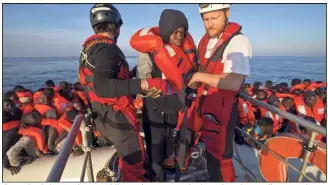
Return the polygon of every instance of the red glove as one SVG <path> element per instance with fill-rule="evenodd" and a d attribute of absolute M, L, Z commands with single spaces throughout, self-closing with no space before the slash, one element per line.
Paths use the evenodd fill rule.
<path fill-rule="evenodd" d="M 173 88 L 167 81 L 167 80 L 162 79 L 158 78 L 153 79 L 149 78 L 146 79 L 146 80 L 148 84 L 148 89 L 150 89 L 154 87 L 159 90 L 160 90 L 166 95 L 170 95 L 177 94 L 177 93 Z"/>

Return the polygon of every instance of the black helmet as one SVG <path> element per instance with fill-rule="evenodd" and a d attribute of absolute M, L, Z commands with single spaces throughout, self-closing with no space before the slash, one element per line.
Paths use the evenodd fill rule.
<path fill-rule="evenodd" d="M 91 8 L 90 13 L 90 20 L 92 28 L 96 25 L 100 23 L 114 23 L 119 25 L 117 26 L 121 26 L 123 23 L 121 16 L 119 12 L 113 5 L 109 4 L 96 4 Z"/>

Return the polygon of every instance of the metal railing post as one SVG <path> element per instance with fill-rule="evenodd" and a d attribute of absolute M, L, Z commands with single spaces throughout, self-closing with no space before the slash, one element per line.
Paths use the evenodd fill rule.
<path fill-rule="evenodd" d="M 93 170 L 92 166 L 91 151 L 91 147 L 89 143 L 89 139 L 88 134 L 91 130 L 90 131 L 90 127 L 88 127 L 87 122 L 88 117 L 86 114 L 86 118 L 82 121 L 80 130 L 82 131 L 83 149 L 85 153 L 86 171 L 87 169 L 88 178 L 89 182 L 94 182 Z"/>
<path fill-rule="evenodd" d="M 298 182 L 301 182 L 303 178 L 304 174 L 309 158 L 311 154 L 311 151 L 308 151 L 312 148 L 313 148 L 316 135 L 318 135 L 314 132 L 312 132 L 308 143 L 307 148 L 304 148 L 305 151 L 303 161 L 299 175 L 298 180 Z"/>
<path fill-rule="evenodd" d="M 64 145 L 61 150 L 57 159 L 49 174 L 47 179 L 46 182 L 59 182 L 63 173 L 65 167 L 72 148 L 74 144 L 76 135 L 79 130 L 82 120 L 85 119 L 84 115 L 78 115 L 75 119 L 73 123 L 73 125 L 65 141 Z"/>

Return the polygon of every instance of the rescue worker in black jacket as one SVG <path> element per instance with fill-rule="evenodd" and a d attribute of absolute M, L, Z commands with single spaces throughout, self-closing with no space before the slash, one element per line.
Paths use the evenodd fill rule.
<path fill-rule="evenodd" d="M 153 98 L 168 94 L 169 85 L 165 80 L 159 79 L 130 79 L 129 66 L 122 51 L 116 44 L 123 22 L 119 12 L 112 4 L 95 4 L 90 11 L 90 21 L 95 34 L 87 39 L 83 45 L 83 49 L 81 53 L 79 71 L 79 79 L 90 102 L 92 110 L 95 115 L 94 121 L 97 129 L 101 134 L 113 142 L 114 146 L 120 157 L 121 176 L 121 180 L 125 182 L 137 182 L 148 181 L 145 175 L 144 163 L 145 159 L 145 154 L 142 140 L 139 134 L 140 125 L 136 118 L 136 113 L 132 101 L 132 96 L 142 93 L 151 93 Z"/>

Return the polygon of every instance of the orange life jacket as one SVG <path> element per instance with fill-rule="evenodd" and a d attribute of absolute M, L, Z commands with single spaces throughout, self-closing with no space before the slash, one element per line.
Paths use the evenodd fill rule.
<path fill-rule="evenodd" d="M 34 109 L 33 105 L 31 104 L 33 103 L 29 103 L 27 104 L 20 104 L 19 110 L 20 109 L 22 111 L 22 115 L 28 114 L 29 113 L 33 111 Z"/>
<path fill-rule="evenodd" d="M 127 118 L 129 122 L 133 125 L 138 127 L 139 122 L 136 118 L 136 114 L 135 110 L 133 106 L 132 98 L 127 96 L 123 96 L 114 98 L 101 98 L 97 96 L 94 90 L 93 83 L 93 68 L 89 63 L 86 58 L 82 53 L 80 59 L 80 64 L 82 64 L 81 68 L 79 69 L 80 81 L 81 84 L 85 90 L 89 99 L 90 99 L 90 103 L 97 102 L 101 104 L 111 105 L 114 111 L 121 111 Z M 98 44 L 113 44 L 113 42 L 110 38 L 97 34 L 88 38 L 85 42 L 83 46 L 84 47 L 83 52 L 84 54 L 88 54 L 91 49 Z M 121 66 L 120 71 L 117 77 L 119 79 L 124 79 L 126 80 L 130 78 L 128 64 L 122 55 L 121 61 L 117 61 Z"/>
<path fill-rule="evenodd" d="M 70 132 L 72 125 L 72 123 L 71 122 L 67 120 L 66 116 L 66 112 L 65 112 L 58 121 L 58 125 L 62 128 L 68 132 Z M 77 134 L 76 138 L 75 139 L 75 143 L 80 146 L 81 144 L 82 146 L 82 135 L 80 130 Z"/>
<path fill-rule="evenodd" d="M 326 87 L 326 85 L 327 87 L 326 82 L 322 82 L 324 83 L 317 84 L 317 88 L 322 87 Z"/>
<path fill-rule="evenodd" d="M 58 134 L 59 135 L 62 131 L 62 129 L 59 125 L 57 120 L 55 119 L 51 119 L 43 118 L 41 122 L 41 125 L 44 126 L 50 126 L 56 129 L 56 130 Z"/>
<path fill-rule="evenodd" d="M 57 92 L 57 95 L 55 92 L 55 95 L 53 99 L 54 107 L 55 107 L 57 112 L 61 115 L 63 114 L 72 107 L 72 103 L 64 98 L 65 97 L 60 96 Z"/>
<path fill-rule="evenodd" d="M 151 55 L 153 59 L 157 66 L 164 75 L 170 82 L 174 87 L 176 91 L 180 92 L 182 88 L 189 80 L 194 72 L 197 71 L 197 62 L 195 45 L 193 39 L 188 32 L 181 47 L 176 46 L 163 43 L 162 39 L 159 35 L 159 27 L 154 27 L 147 29 L 142 29 L 136 32 L 132 37 L 130 41 L 131 46 L 138 51 L 143 53 L 147 53 Z"/>
<path fill-rule="evenodd" d="M 272 112 L 265 109 L 261 107 L 260 106 L 261 116 L 262 117 L 267 117 L 272 119 L 274 123 L 273 126 L 273 134 L 276 134 L 278 130 L 282 127 L 283 119 L 284 118 L 280 116 L 280 115 L 272 113 Z"/>
<path fill-rule="evenodd" d="M 294 98 L 294 101 L 296 109 L 298 115 L 303 116 L 309 116 L 315 118 L 315 119 L 317 122 L 321 122 L 324 116 L 325 109 L 324 105 L 320 99 L 321 98 L 317 97 L 317 102 L 312 109 L 307 106 L 306 106 L 302 95 L 301 97 Z"/>
<path fill-rule="evenodd" d="M 2 131 L 7 131 L 15 128 L 19 128 L 20 126 L 20 121 L 16 120 L 14 121 L 12 121 L 5 123 L 2 124 Z"/>
<path fill-rule="evenodd" d="M 295 85 L 292 87 L 291 88 L 290 92 L 291 92 L 296 89 L 300 89 L 298 90 L 304 91 L 305 86 L 306 85 L 302 83 L 300 84 Z"/>
<path fill-rule="evenodd" d="M 46 138 L 45 134 L 42 129 L 35 127 L 31 126 L 27 126 L 29 127 L 21 128 L 19 129 L 18 133 L 25 136 L 33 137 L 36 141 L 37 146 L 39 150 L 40 151 L 44 153 L 48 153 L 48 149 L 46 143 Z"/>
<path fill-rule="evenodd" d="M 294 101 L 296 108 L 297 114 L 300 116 L 307 116 L 312 117 L 316 120 L 316 124 L 321 126 L 321 122 L 324 118 L 325 111 L 325 107 L 319 97 L 317 97 L 317 102 L 312 109 L 305 105 L 305 103 L 303 97 L 296 97 Z M 316 136 L 316 140 L 321 140 L 323 136 L 319 134 Z"/>
<path fill-rule="evenodd" d="M 305 88 L 305 90 L 313 91 L 317 89 L 318 88 L 318 84 L 316 82 L 312 82 L 310 85 Z"/>
<path fill-rule="evenodd" d="M 277 92 L 276 91 L 275 96 L 280 99 L 287 97 L 289 97 L 293 99 L 295 96 L 295 95 L 287 93 L 281 93 Z"/>
<path fill-rule="evenodd" d="M 42 104 L 35 104 L 34 106 L 35 110 L 37 110 L 43 117 L 45 113 L 49 111 L 55 109 L 53 108 L 48 105 Z"/>
<path fill-rule="evenodd" d="M 272 91 L 268 88 L 264 88 L 263 90 L 267 92 L 267 97 L 270 97 L 272 95 Z"/>
<path fill-rule="evenodd" d="M 56 130 L 59 135 L 62 131 L 61 127 L 58 124 L 57 120 L 55 119 L 51 119 L 43 118 L 41 122 L 41 125 L 46 126 L 50 126 L 56 129 Z M 37 104 L 33 107 L 35 107 L 35 111 L 36 110 L 43 116 L 44 116 L 46 112 L 53 110 L 55 108 L 53 108 L 48 105 L 41 104 Z"/>
<path fill-rule="evenodd" d="M 29 92 L 16 92 L 16 96 L 17 94 L 18 98 L 22 98 L 27 97 L 31 98 L 34 96 Z"/>
<path fill-rule="evenodd" d="M 33 96 L 33 102 L 34 104 L 38 104 L 40 102 L 38 102 L 40 97 L 43 93 L 43 91 L 38 91 L 34 93 Z"/>
<path fill-rule="evenodd" d="M 239 98 L 239 102 L 238 106 L 239 109 L 240 123 L 244 124 L 251 123 L 253 126 L 256 120 L 253 112 L 251 103 L 248 102 L 241 98 Z"/>
<path fill-rule="evenodd" d="M 140 52 L 149 54 L 152 60 L 164 75 L 173 87 L 175 91 L 180 92 L 186 87 L 188 82 L 196 71 L 198 67 L 197 62 L 196 47 L 192 37 L 188 32 L 181 47 L 164 43 L 159 35 L 159 27 L 153 27 L 139 30 L 133 35 L 130 41 L 130 45 L 135 49 Z M 179 112 L 178 119 L 177 128 L 178 130 L 182 126 L 184 113 Z M 194 108 L 189 108 L 186 114 L 191 116 L 190 112 Z M 193 119 L 188 118 L 189 121 Z M 191 122 L 187 125 L 192 124 Z"/>

